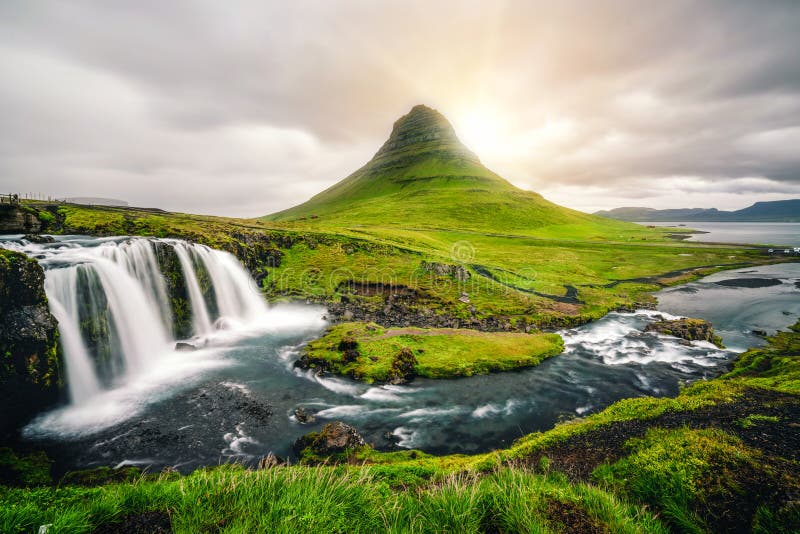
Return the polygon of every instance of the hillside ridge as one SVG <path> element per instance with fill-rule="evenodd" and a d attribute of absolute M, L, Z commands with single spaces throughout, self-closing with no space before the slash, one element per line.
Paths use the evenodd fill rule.
<path fill-rule="evenodd" d="M 674 221 L 717 222 L 800 222 L 800 198 L 775 201 L 760 201 L 740 210 L 726 211 L 713 208 L 695 208 L 657 209 L 646 207 L 623 207 L 606 210 L 596 211 L 594 215 L 625 221 L 638 222 L 670 222 Z"/>

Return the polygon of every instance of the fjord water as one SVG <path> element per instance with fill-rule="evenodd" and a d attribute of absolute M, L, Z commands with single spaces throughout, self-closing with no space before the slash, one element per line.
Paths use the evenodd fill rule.
<path fill-rule="evenodd" d="M 752 330 L 774 331 L 794 323 L 800 314 L 800 264 L 785 264 L 727 272 L 659 293 L 661 312 L 613 313 L 589 325 L 563 331 L 565 352 L 529 370 L 452 380 L 417 380 L 406 386 L 375 386 L 295 369 L 294 364 L 305 341 L 321 334 L 326 325 L 323 308 L 311 306 L 265 306 L 248 274 L 232 256 L 197 245 L 167 239 L 179 254 L 192 307 L 193 338 L 188 341 L 201 349 L 193 352 L 175 352 L 169 307 L 164 305 L 163 279 L 150 255 L 157 240 L 136 238 L 99 239 L 63 237 L 51 245 L 4 242 L 38 258 L 46 269 L 47 290 L 54 313 L 59 316 L 73 399 L 71 404 L 40 416 L 24 430 L 27 437 L 48 450 L 63 466 L 124 465 L 174 466 L 184 471 L 229 460 L 256 461 L 270 451 L 287 457 L 296 438 L 334 419 L 354 424 L 376 447 L 412 447 L 435 453 L 477 452 L 504 446 L 523 434 L 552 427 L 559 419 L 590 414 L 624 397 L 675 395 L 681 383 L 712 377 L 724 371 L 740 349 L 763 342 Z M 114 323 L 127 321 L 128 333 L 120 334 L 110 368 L 104 371 L 84 353 L 75 313 L 76 292 L 103 292 Z M 696 315 L 712 321 L 730 349 L 723 351 L 705 342 L 691 343 L 643 331 L 659 315 Z M 191 279 L 201 264 L 213 284 L 213 303 L 193 293 Z M 767 287 L 729 287 L 715 283 L 732 278 L 771 278 L 779 282 Z M 301 426 L 292 415 L 298 406 L 316 413 L 316 423 Z"/>
<path fill-rule="evenodd" d="M 787 246 L 800 246 L 800 223 L 764 223 L 742 222 L 640 222 L 643 225 L 687 227 L 704 233 L 693 234 L 686 240 L 721 243 L 751 243 Z"/>

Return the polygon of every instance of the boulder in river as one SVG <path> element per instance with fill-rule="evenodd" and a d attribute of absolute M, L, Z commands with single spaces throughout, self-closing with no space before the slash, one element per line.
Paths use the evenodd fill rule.
<path fill-rule="evenodd" d="M 197 347 L 194 345 L 190 343 L 184 342 L 177 342 L 175 346 L 175 350 L 177 351 L 188 352 L 196 351 Z"/>
<path fill-rule="evenodd" d="M 350 451 L 366 446 L 366 442 L 355 428 L 340 421 L 325 424 L 321 431 L 307 434 L 295 441 L 293 447 L 304 463 L 318 463 L 328 461 L 344 460 Z"/>
<path fill-rule="evenodd" d="M 307 409 L 303 407 L 299 407 L 294 411 L 294 415 L 297 421 L 302 424 L 313 423 L 315 419 L 314 413 Z"/>
<path fill-rule="evenodd" d="M 27 234 L 23 236 L 23 239 L 31 243 L 42 244 L 55 243 L 55 239 L 51 236 L 47 235 L 35 234 Z"/>
<path fill-rule="evenodd" d="M 647 325 L 644 331 L 655 332 L 676 337 L 690 341 L 705 341 L 710 342 L 719 347 L 724 348 L 721 338 L 715 334 L 712 325 L 708 322 L 702 319 L 690 318 L 679 318 L 681 319 L 670 320 L 662 319 Z"/>

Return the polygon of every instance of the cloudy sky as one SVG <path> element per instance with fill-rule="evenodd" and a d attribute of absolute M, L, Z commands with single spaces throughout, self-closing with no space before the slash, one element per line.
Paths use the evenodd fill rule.
<path fill-rule="evenodd" d="M 520 187 L 535 190 L 563 205 L 588 211 L 621 206 L 741 208 L 755 201 L 800 197 L 800 1 L 651 2 L 363 1 L 221 2 L 217 0 L 62 1 L 2 0 L 0 7 L 0 191 L 31 191 L 56 196 L 104 196 L 124 199 L 135 205 L 235 216 L 258 216 L 300 203 L 366 162 L 388 136 L 392 122 L 416 103 L 431 104 L 451 119 L 463 141 L 490 167 Z"/>

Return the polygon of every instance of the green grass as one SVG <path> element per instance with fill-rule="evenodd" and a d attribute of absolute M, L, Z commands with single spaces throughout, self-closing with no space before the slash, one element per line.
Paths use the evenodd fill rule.
<path fill-rule="evenodd" d="M 794 532 L 800 525 L 800 507 L 779 497 L 800 490 L 800 480 L 793 478 L 794 463 L 754 448 L 728 432 L 715 428 L 659 428 L 654 424 L 642 437 L 627 440 L 622 457 L 595 469 L 591 483 L 569 482 L 565 476 L 553 471 L 546 457 L 531 466 L 526 460 L 570 438 L 626 421 L 648 422 L 667 412 L 687 414 L 709 407 L 733 405 L 752 387 L 791 394 L 800 328 L 800 322 L 792 330 L 770 337 L 768 346 L 746 353 L 729 374 L 685 388 L 677 398 L 644 398 L 623 400 L 592 416 L 560 424 L 550 431 L 528 435 L 506 450 L 472 456 L 433 456 L 415 451 L 377 452 L 367 447 L 354 452 L 350 465 L 309 467 L 301 466 L 248 470 L 234 465 L 203 469 L 183 477 L 170 473 L 96 487 L 68 485 L 1 489 L 0 494 L 0 532 L 34 532 L 41 524 L 53 524 L 51 532 L 90 532 L 99 525 L 122 521 L 126 516 L 151 511 L 167 512 L 175 532 L 453 532 L 568 532 L 578 523 L 611 532 L 711 532 L 743 507 L 755 508 L 751 524 L 736 524 L 736 529 L 755 532 Z M 738 423 L 738 428 L 779 424 L 777 417 L 764 415 L 761 407 Z M 72 475 L 69 480 L 99 482 L 94 473 L 90 478 Z M 748 491 L 759 488 L 758 503 Z M 770 487 L 777 487 L 774 499 L 768 500 Z"/>
<path fill-rule="evenodd" d="M 738 439 L 717 429 L 694 430 L 685 428 L 676 430 L 651 429 L 643 438 L 629 440 L 627 444 L 630 454 L 616 463 L 598 468 L 593 476 L 607 487 L 613 488 L 636 500 L 645 502 L 662 510 L 669 523 L 679 531 L 703 533 L 707 528 L 696 512 L 698 508 L 709 507 L 711 500 L 734 501 L 737 493 L 741 493 L 737 479 L 743 476 L 751 477 L 760 475 L 766 478 L 775 478 L 776 474 L 763 465 L 760 452 L 746 446 Z"/>
<path fill-rule="evenodd" d="M 337 302 L 346 294 L 354 305 L 378 311 L 385 306 L 384 298 L 364 298 L 350 293 L 350 282 L 404 286 L 417 290 L 418 297 L 408 304 L 407 312 L 440 315 L 465 321 L 492 318 L 515 327 L 522 322 L 543 328 L 569 326 L 600 318 L 608 311 L 649 299 L 647 294 L 662 285 L 680 283 L 731 265 L 744 266 L 777 261 L 750 249 L 679 243 L 665 238 L 663 231 L 626 223 L 610 232 L 606 222 L 598 223 L 592 219 L 574 224 L 558 224 L 537 227 L 533 235 L 467 230 L 419 229 L 413 225 L 332 227 L 205 216 L 114 208 L 59 205 L 48 208 L 58 219 L 51 232 L 103 235 L 146 235 L 184 238 L 234 253 L 252 272 L 261 274 L 264 294 L 271 300 L 310 298 L 321 302 Z M 463 266 L 472 276 L 463 282 L 424 270 L 424 261 Z M 542 295 L 565 296 L 567 285 L 576 287 L 578 303 L 564 303 Z M 692 270 L 682 275 L 661 276 L 669 271 Z M 458 301 L 464 291 L 469 294 L 470 304 Z M 476 266 L 492 276 L 482 276 Z M 40 212 L 43 205 L 34 204 Z"/>
<path fill-rule="evenodd" d="M 282 467 L 252 471 L 233 466 L 198 471 L 182 478 L 149 479 L 99 488 L 68 487 L 21 490 L 11 489 L 0 494 L 0 531 L 10 533 L 36 531 L 40 525 L 52 524 L 50 532 L 65 533 L 91 532 L 97 525 L 117 523 L 127 516 L 152 511 L 168 512 L 174 532 L 270 532 L 281 533 L 316 532 L 345 533 L 404 532 L 447 532 L 480 533 L 492 528 L 507 532 L 562 532 L 569 529 L 558 512 L 565 509 L 581 516 L 588 524 L 619 533 L 667 532 L 653 515 L 602 490 L 582 484 L 570 484 L 563 477 L 535 475 L 521 470 L 504 468 L 483 476 L 472 473 L 443 476 L 434 481 L 412 487 L 392 487 L 377 473 L 365 468 L 325 467 Z"/>
<path fill-rule="evenodd" d="M 375 324 L 353 323 L 341 323 L 330 328 L 323 337 L 309 343 L 305 351 L 309 360 L 322 364 L 333 372 L 369 382 L 387 380 L 394 360 L 404 348 L 410 349 L 417 362 L 414 369 L 417 376 L 429 378 L 447 378 L 468 376 L 535 366 L 545 359 L 556 355 L 563 351 L 563 341 L 559 335 L 539 333 L 487 333 L 463 329 L 423 329 L 415 328 L 387 329 Z M 357 342 L 359 355 L 355 361 L 346 361 L 346 356 L 339 347 L 343 339 Z"/>
<path fill-rule="evenodd" d="M 736 380 L 754 387 L 768 388 L 787 393 L 800 394 L 800 322 L 791 327 L 790 332 L 778 332 L 769 339 L 769 343 L 766 347 L 751 349 L 740 356 L 736 363 L 734 369 L 725 377 L 732 380 Z"/>

